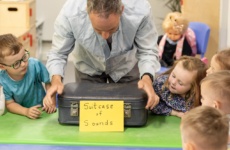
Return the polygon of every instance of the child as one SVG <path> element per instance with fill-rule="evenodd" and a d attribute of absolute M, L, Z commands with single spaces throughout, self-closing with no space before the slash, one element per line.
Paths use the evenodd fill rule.
<path fill-rule="evenodd" d="M 210 74 L 201 81 L 201 93 L 202 97 L 201 101 L 202 105 L 206 105 L 214 107 L 222 110 L 224 113 L 229 114 L 230 114 L 230 70 L 223 70 L 221 71 L 220 71 Z"/>
<path fill-rule="evenodd" d="M 212 73 L 222 70 L 230 70 L 230 60 L 229 62 L 230 54 L 230 48 L 225 50 L 220 51 L 213 56 L 211 60 L 209 69 L 207 71 L 207 76 Z"/>
<path fill-rule="evenodd" d="M 214 108 L 206 106 L 200 106 L 198 107 L 193 109 L 185 114 L 182 118 L 180 127 L 182 140 L 183 150 L 227 150 L 228 132 L 229 128 L 228 119 L 226 116 L 219 111 Z"/>
<path fill-rule="evenodd" d="M 227 114 L 230 119 L 230 70 L 223 70 L 221 71 L 220 71 L 210 74 L 201 81 L 201 94 L 202 98 L 201 101 L 202 105 L 206 106 L 210 106 L 220 110 Z M 230 140 L 229 142 L 229 149 L 230 147 Z"/>
<path fill-rule="evenodd" d="M 197 51 L 196 45 L 195 34 L 192 30 L 193 29 L 188 28 L 188 21 L 183 17 L 181 13 L 177 12 L 173 12 L 168 14 L 163 22 L 162 26 L 165 33 L 164 35 L 159 36 L 158 40 L 159 50 L 159 55 L 162 68 L 163 67 L 169 67 L 173 65 L 174 61 L 174 60 L 179 59 L 182 55 L 195 56 Z"/>
<path fill-rule="evenodd" d="M 34 119 L 39 118 L 42 112 L 38 109 L 41 107 L 43 99 L 45 95 L 45 91 L 43 87 L 42 82 L 44 82 L 47 90 L 50 85 L 50 81 L 48 72 L 43 64 L 36 59 L 30 58 L 30 54 L 17 39 L 16 37 L 11 34 L 6 34 L 4 35 L 0 35 L 0 69 L 2 69 L 0 72 L 0 84 L 3 88 L 6 102 L 6 107 L 10 112 L 26 116 L 29 118 Z M 47 113 L 51 113 L 55 112 L 56 108 L 54 103 L 50 104 L 47 100 L 44 100 L 44 109 Z"/>
<path fill-rule="evenodd" d="M 182 117 L 184 113 L 192 108 L 197 106 L 200 105 L 200 82 L 206 75 L 206 65 L 198 58 L 190 56 L 183 56 L 178 60 L 176 61 L 172 67 L 167 71 L 155 79 L 154 83 L 154 87 L 155 93 L 159 96 L 160 100 L 158 105 L 151 110 L 152 112 L 156 114 L 171 115 L 179 117 Z"/>

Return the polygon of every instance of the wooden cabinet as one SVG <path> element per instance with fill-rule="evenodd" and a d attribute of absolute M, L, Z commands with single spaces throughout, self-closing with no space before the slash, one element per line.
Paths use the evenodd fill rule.
<path fill-rule="evenodd" d="M 10 33 L 16 36 L 20 41 L 26 49 L 30 51 L 32 57 L 36 57 L 36 24 L 35 26 L 36 21 L 36 17 L 35 11 L 36 13 L 35 6 L 35 0 L 21 0 L 19 1 L 0 1 L 0 34 L 5 34 Z"/>
<path fill-rule="evenodd" d="M 36 14 L 35 13 L 35 1 L 33 0 L 25 0 L 23 1 L 0 1 L 0 28 L 31 28 L 35 23 Z"/>

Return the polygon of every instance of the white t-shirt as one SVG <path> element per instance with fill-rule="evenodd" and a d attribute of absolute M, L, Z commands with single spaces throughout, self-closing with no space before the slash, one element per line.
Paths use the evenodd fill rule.
<path fill-rule="evenodd" d="M 3 92 L 3 88 L 4 87 L 0 86 L 0 116 L 3 115 L 3 114 L 5 110 L 5 97 Z"/>

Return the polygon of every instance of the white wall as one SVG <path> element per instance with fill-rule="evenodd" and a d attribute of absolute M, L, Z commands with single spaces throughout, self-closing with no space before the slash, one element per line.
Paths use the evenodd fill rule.
<path fill-rule="evenodd" d="M 44 21 L 43 28 L 43 34 L 42 39 L 46 41 L 51 41 L 54 30 L 54 29 L 53 25 L 56 18 L 63 5 L 66 0 L 37 0 L 36 3 L 36 8 L 37 20 L 42 20 Z M 220 49 L 226 47 L 226 46 L 230 47 L 230 2 L 227 0 L 221 0 L 221 15 L 222 13 L 220 24 L 221 26 L 220 31 L 221 29 L 220 40 Z M 166 7 L 164 6 L 167 1 L 168 0 L 148 0 L 152 6 L 152 10 L 155 24 L 159 35 L 163 34 L 162 28 L 161 25 L 163 20 L 166 15 L 166 14 L 171 11 Z"/>
<path fill-rule="evenodd" d="M 49 41 L 53 40 L 52 39 L 52 37 L 54 30 L 54 22 L 57 16 L 63 5 L 66 0 L 37 0 L 36 3 L 36 14 L 37 20 L 42 20 L 44 21 L 43 28 L 42 40 Z"/>
<path fill-rule="evenodd" d="M 43 28 L 43 32 L 42 39 L 46 41 L 51 41 L 54 30 L 54 22 L 57 16 L 63 5 L 66 0 L 37 0 L 36 3 L 36 8 L 37 20 L 42 20 L 44 21 Z M 162 28 L 161 23 L 162 25 L 162 21 L 166 15 L 170 10 L 166 7 L 164 6 L 167 1 L 168 0 L 148 0 L 150 3 L 152 7 L 154 20 L 159 35 L 163 34 Z"/>
<path fill-rule="evenodd" d="M 228 26 L 227 35 L 227 47 L 229 47 L 230 49 L 230 3 L 228 0 L 228 23 L 227 28 Z"/>
<path fill-rule="evenodd" d="M 227 0 L 221 0 L 220 3 L 220 27 L 219 31 L 220 29 L 219 42 L 219 50 L 224 49 L 227 47 L 230 47 L 230 2 Z"/>

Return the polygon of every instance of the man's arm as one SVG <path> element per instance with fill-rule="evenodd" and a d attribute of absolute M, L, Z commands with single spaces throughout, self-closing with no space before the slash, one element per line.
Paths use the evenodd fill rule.
<path fill-rule="evenodd" d="M 62 94 L 64 87 L 63 83 L 62 82 L 62 77 L 59 75 L 53 75 L 51 81 L 51 85 L 47 85 L 49 86 L 47 89 L 46 95 L 44 99 L 43 98 L 43 102 L 45 102 L 45 106 L 50 105 L 53 101 L 54 97 L 56 97 L 57 92 L 58 94 Z"/>
<path fill-rule="evenodd" d="M 138 51 L 137 52 L 138 63 L 140 75 L 141 80 L 138 83 L 138 87 L 146 92 L 148 96 L 148 101 L 146 107 L 146 109 L 151 109 L 156 106 L 159 102 L 159 97 L 156 95 L 152 85 L 155 75 L 155 74 L 160 68 L 158 53 L 157 41 L 158 37 L 155 26 L 153 22 L 152 14 L 151 9 L 150 7 L 146 6 L 149 10 L 150 11 L 146 11 L 146 15 L 143 19 L 141 24 L 136 35 L 135 41 L 137 44 Z"/>
<path fill-rule="evenodd" d="M 72 32 L 73 32 L 69 21 L 65 13 L 66 12 L 63 8 L 61 12 L 58 16 L 54 24 L 54 27 L 55 31 L 53 35 L 52 42 L 52 47 L 48 54 L 48 57 L 46 65 L 51 81 L 51 85 L 47 91 L 46 97 L 48 100 L 46 101 L 52 101 L 52 97 L 57 94 L 55 93 L 61 94 L 63 90 L 63 86 L 62 79 L 64 76 L 64 71 L 69 53 L 72 51 L 75 43 L 75 39 Z"/>
<path fill-rule="evenodd" d="M 51 98 L 47 98 L 46 95 L 43 99 L 43 107 L 44 105 L 43 110 L 44 110 L 48 113 L 52 113 L 56 112 L 56 94 L 52 94 Z M 51 83 L 46 83 L 45 86 L 47 92 L 50 88 L 51 86 Z"/>

